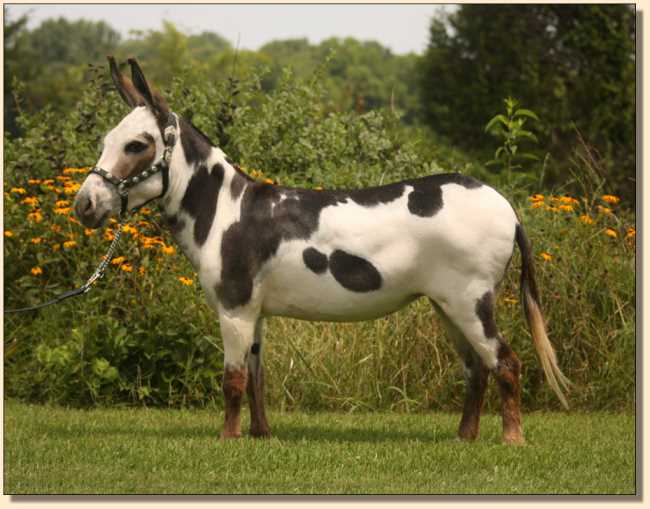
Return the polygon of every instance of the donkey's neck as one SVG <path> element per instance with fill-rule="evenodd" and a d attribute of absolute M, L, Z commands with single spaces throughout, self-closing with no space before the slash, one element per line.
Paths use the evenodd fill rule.
<path fill-rule="evenodd" d="M 172 154 L 170 166 L 170 178 L 169 191 L 162 200 L 161 205 L 163 216 L 173 236 L 196 269 L 200 269 L 202 256 L 207 244 L 220 243 L 222 230 L 238 218 L 240 198 L 245 188 L 252 180 L 227 158 L 223 151 L 213 145 L 206 136 L 188 122 L 180 118 L 180 140 Z"/>

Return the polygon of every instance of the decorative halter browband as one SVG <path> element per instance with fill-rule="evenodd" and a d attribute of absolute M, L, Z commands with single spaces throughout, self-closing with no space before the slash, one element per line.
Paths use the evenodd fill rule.
<path fill-rule="evenodd" d="M 95 173 L 116 187 L 121 200 L 121 205 L 120 216 L 123 216 L 128 210 L 128 192 L 133 187 L 159 172 L 161 173 L 163 181 L 163 188 L 161 194 L 130 210 L 132 212 L 142 207 L 154 199 L 162 198 L 167 192 L 169 185 L 169 168 L 171 155 L 176 141 L 176 134 L 178 126 L 178 121 L 176 113 L 170 112 L 166 123 L 163 130 L 163 139 L 165 147 L 161 159 L 150 167 L 136 174 L 120 179 L 114 176 L 109 172 L 101 168 L 96 166 L 91 169 L 89 173 Z"/>

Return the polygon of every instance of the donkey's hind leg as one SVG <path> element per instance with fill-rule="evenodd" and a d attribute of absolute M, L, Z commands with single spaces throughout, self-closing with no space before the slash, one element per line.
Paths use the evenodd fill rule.
<path fill-rule="evenodd" d="M 439 306 L 431 301 L 438 314 L 463 363 L 466 383 L 466 392 L 463 412 L 457 436 L 462 440 L 475 440 L 479 434 L 480 419 L 489 375 L 489 371 L 478 354 L 474 350 L 463 334 L 445 314 Z"/>
<path fill-rule="evenodd" d="M 487 368 L 493 371 L 498 384 L 502 403 L 501 410 L 503 425 L 503 441 L 509 443 L 520 443 L 524 441 L 522 432 L 520 403 L 521 395 L 520 375 L 521 371 L 521 363 L 516 355 L 498 332 L 494 316 L 494 292 L 490 290 L 477 293 L 473 298 L 458 298 L 445 302 L 438 303 L 447 316 L 462 333 Z"/>
<path fill-rule="evenodd" d="M 250 409 L 251 421 L 250 434 L 254 437 L 270 437 L 270 429 L 266 419 L 264 401 L 264 377 L 262 359 L 263 319 L 259 318 L 256 324 L 255 330 L 254 341 L 248 359 L 248 377 L 247 392 Z"/>

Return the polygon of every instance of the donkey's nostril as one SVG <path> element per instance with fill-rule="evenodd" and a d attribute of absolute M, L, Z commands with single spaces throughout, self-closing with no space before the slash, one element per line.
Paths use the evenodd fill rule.
<path fill-rule="evenodd" d="M 88 199 L 83 210 L 84 214 L 88 213 L 90 209 L 94 208 L 93 207 L 93 204 L 91 199 Z"/>

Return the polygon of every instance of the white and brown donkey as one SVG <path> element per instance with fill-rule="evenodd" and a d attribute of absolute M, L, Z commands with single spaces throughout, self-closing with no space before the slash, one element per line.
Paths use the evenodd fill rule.
<path fill-rule="evenodd" d="M 319 191 L 270 185 L 252 180 L 188 121 L 174 115 L 160 95 L 150 89 L 136 61 L 131 59 L 132 81 L 122 75 L 110 56 L 111 75 L 120 94 L 132 110 L 106 137 L 100 159 L 76 196 L 75 210 L 85 226 L 96 229 L 120 211 L 132 210 L 157 197 L 172 234 L 195 268 L 210 305 L 219 316 L 225 355 L 224 366 L 225 425 L 222 438 L 239 437 L 241 399 L 247 391 L 251 414 L 251 435 L 264 437 L 270 434 L 263 405 L 262 318 L 277 315 L 307 320 L 354 321 L 377 318 L 397 310 L 420 297 L 427 296 L 440 315 L 464 363 L 468 389 L 458 434 L 463 439 L 476 439 L 489 372 L 496 376 L 502 400 L 503 438 L 506 442 L 523 442 L 520 407 L 520 361 L 498 331 L 494 316 L 495 291 L 505 272 L 517 243 L 522 253 L 522 301 L 537 352 L 551 387 L 566 407 L 560 384 L 567 384 L 546 333 L 534 277 L 530 248 L 521 225 L 509 202 L 491 187 L 458 173 L 434 175 L 367 189 Z"/>

